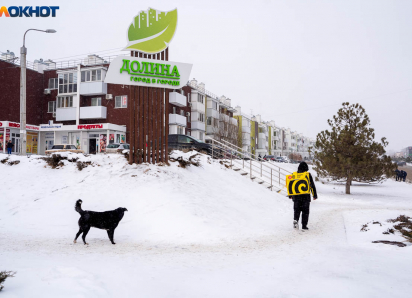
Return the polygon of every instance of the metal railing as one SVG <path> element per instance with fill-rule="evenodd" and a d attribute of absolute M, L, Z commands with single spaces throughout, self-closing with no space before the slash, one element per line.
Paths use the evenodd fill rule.
<path fill-rule="evenodd" d="M 251 179 L 253 180 L 257 178 L 260 184 L 266 183 L 267 187 L 273 191 L 274 189 L 285 194 L 288 194 L 284 187 L 286 184 L 285 176 L 291 174 L 291 172 L 280 167 L 270 162 L 265 161 L 253 154 L 244 150 L 243 149 L 223 140 L 221 142 L 213 139 L 211 140 L 212 150 L 212 158 L 222 159 L 227 161 L 232 169 L 243 170 L 243 174 L 245 175 L 249 174 Z"/>

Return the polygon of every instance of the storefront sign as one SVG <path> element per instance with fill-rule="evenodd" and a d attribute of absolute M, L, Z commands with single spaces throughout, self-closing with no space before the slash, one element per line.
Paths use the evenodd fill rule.
<path fill-rule="evenodd" d="M 127 36 L 128 38 L 128 44 L 124 50 L 133 51 L 137 51 L 150 54 L 158 53 L 167 48 L 175 33 L 177 26 L 177 9 L 170 11 L 164 12 L 150 8 L 146 11 L 141 11 L 134 19 L 129 27 Z"/>
<path fill-rule="evenodd" d="M 174 89 L 179 89 L 187 84 L 190 75 L 192 64 L 168 61 L 156 60 L 133 57 L 124 57 L 120 56 L 115 58 L 110 65 L 105 79 L 105 83 L 128 85 L 132 85 L 163 88 Z"/>
<path fill-rule="evenodd" d="M 9 127 L 14 127 L 19 128 L 20 126 L 20 124 L 19 123 L 9 122 Z"/>
<path fill-rule="evenodd" d="M 26 129 L 32 130 L 36 130 L 39 131 L 40 130 L 38 126 L 26 125 Z"/>
<path fill-rule="evenodd" d="M 43 129 L 61 129 L 63 126 L 63 124 L 52 124 L 50 125 L 41 125 L 40 128 Z"/>
<path fill-rule="evenodd" d="M 87 129 L 85 130 L 94 129 L 101 129 L 103 128 L 103 124 L 98 124 L 94 125 L 78 125 L 77 128 L 80 129 Z"/>

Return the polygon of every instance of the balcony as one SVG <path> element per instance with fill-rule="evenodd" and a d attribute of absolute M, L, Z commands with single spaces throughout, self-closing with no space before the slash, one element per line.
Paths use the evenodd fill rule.
<path fill-rule="evenodd" d="M 101 106 L 90 106 L 86 107 L 81 107 L 80 110 L 80 119 L 106 119 L 107 117 L 107 107 Z"/>
<path fill-rule="evenodd" d="M 169 114 L 169 124 L 174 124 L 187 127 L 187 118 L 184 116 L 177 114 Z M 193 128 L 193 124 L 192 122 L 192 126 Z"/>
<path fill-rule="evenodd" d="M 205 131 L 205 124 L 204 122 L 196 121 L 192 121 L 191 124 L 191 129 L 194 130 L 198 130 Z"/>
<path fill-rule="evenodd" d="M 230 118 L 230 124 L 233 125 L 238 126 L 238 122 L 236 118 Z"/>
<path fill-rule="evenodd" d="M 206 129 L 206 133 L 210 135 L 212 135 L 219 132 L 219 128 L 214 126 L 208 125 L 207 125 Z"/>
<path fill-rule="evenodd" d="M 221 122 L 222 121 L 225 122 L 229 122 L 229 116 L 225 114 L 220 114 L 219 118 Z"/>
<path fill-rule="evenodd" d="M 245 133 L 249 133 L 250 135 L 251 129 L 249 126 L 242 126 L 242 132 Z"/>
<path fill-rule="evenodd" d="M 265 133 L 262 132 L 258 134 L 259 141 L 260 140 L 266 140 L 266 136 Z"/>
<path fill-rule="evenodd" d="M 103 82 L 99 81 L 97 82 L 84 82 L 80 83 L 80 95 L 98 95 L 107 94 L 107 84 Z"/>
<path fill-rule="evenodd" d="M 259 138 L 258 143 L 258 149 L 266 149 L 266 144 L 267 144 L 265 140 L 260 140 Z"/>
<path fill-rule="evenodd" d="M 219 112 L 217 110 L 210 108 L 208 108 L 207 111 L 207 117 L 212 117 L 216 119 L 219 119 Z"/>
<path fill-rule="evenodd" d="M 70 108 L 57 108 L 56 111 L 56 121 L 69 121 L 76 120 L 76 107 L 72 107 Z"/>
<path fill-rule="evenodd" d="M 251 137 L 242 139 L 242 146 L 250 146 L 251 141 L 250 143 L 250 138 Z"/>
<path fill-rule="evenodd" d="M 181 107 L 185 107 L 187 106 L 186 101 L 186 97 L 179 93 L 175 92 L 170 92 L 169 95 L 169 103 L 170 103 L 177 106 Z"/>
<path fill-rule="evenodd" d="M 192 111 L 195 110 L 199 111 L 203 113 L 205 113 L 205 106 L 204 104 L 200 102 L 194 101 L 195 102 L 191 102 Z"/>

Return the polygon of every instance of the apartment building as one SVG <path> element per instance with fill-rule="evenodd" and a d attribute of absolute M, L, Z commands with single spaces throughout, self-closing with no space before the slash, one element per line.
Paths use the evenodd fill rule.
<path fill-rule="evenodd" d="M 256 144 L 255 135 L 255 126 L 252 120 L 249 116 L 242 114 L 241 106 L 236 106 L 234 116 L 238 123 L 238 147 L 242 148 L 243 151 L 249 152 L 254 154 L 254 148 Z"/>
<path fill-rule="evenodd" d="M 236 144 L 237 142 L 237 120 L 232 117 L 235 110 L 231 105 L 231 100 L 222 95 L 220 97 L 205 89 L 205 83 L 198 83 L 197 79 L 192 79 L 187 85 L 182 88 L 183 94 L 186 94 L 190 111 L 190 113 L 185 113 L 188 115 L 189 128 L 186 134 L 202 141 L 209 142 L 212 138 L 220 141 L 224 140 Z"/>
<path fill-rule="evenodd" d="M 88 153 L 105 152 L 107 144 L 115 142 L 126 142 L 126 125 L 128 121 L 128 114 L 127 110 L 129 90 L 127 86 L 107 84 L 104 81 L 109 62 L 96 55 L 90 55 L 75 63 L 56 63 L 50 60 L 44 61 L 40 59 L 28 64 L 27 73 L 27 154 L 41 154 L 55 144 L 73 144 Z M 10 54 L 1 57 L 0 64 L 0 80 L 3 86 L 7 86 L 0 94 L 0 101 L 4 105 L 0 110 L 1 130 L 0 134 L 1 144 L 10 139 L 15 142 L 14 150 L 18 153 L 20 144 L 20 87 L 20 74 L 19 59 Z"/>

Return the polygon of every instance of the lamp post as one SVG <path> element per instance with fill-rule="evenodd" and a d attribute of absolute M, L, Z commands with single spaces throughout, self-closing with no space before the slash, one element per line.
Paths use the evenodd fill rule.
<path fill-rule="evenodd" d="M 36 29 L 28 29 L 25 33 L 23 39 L 23 45 L 20 52 L 21 55 L 20 60 L 21 67 L 20 84 L 20 141 L 21 139 L 20 146 L 20 155 L 25 155 L 26 153 L 26 95 L 26 59 L 27 49 L 25 46 L 25 37 L 28 31 L 38 31 L 48 33 L 54 33 L 57 31 L 53 29 L 42 30 Z"/>

